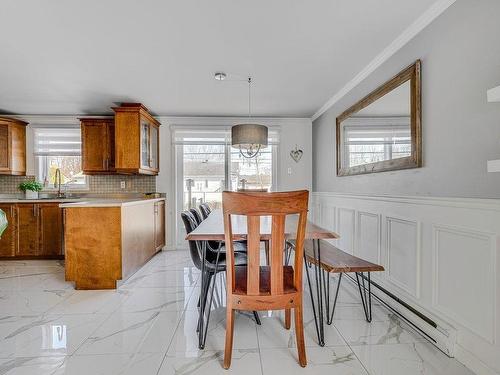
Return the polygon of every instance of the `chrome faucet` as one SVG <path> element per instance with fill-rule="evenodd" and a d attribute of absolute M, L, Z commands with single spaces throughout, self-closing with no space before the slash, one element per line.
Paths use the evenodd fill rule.
<path fill-rule="evenodd" d="M 57 168 L 55 172 L 54 183 L 54 188 L 58 188 L 57 197 L 57 198 L 61 198 L 64 197 L 64 193 L 61 192 L 61 172 L 59 168 Z"/>

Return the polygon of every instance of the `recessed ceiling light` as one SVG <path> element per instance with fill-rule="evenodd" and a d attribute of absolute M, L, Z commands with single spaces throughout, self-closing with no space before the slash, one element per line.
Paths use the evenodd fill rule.
<path fill-rule="evenodd" d="M 214 74 L 214 78 L 219 81 L 221 81 L 225 80 L 227 76 L 226 73 L 222 72 L 217 72 Z"/>

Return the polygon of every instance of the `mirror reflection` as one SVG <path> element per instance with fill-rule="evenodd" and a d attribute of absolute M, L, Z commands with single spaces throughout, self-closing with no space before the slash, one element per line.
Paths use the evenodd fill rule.
<path fill-rule="evenodd" d="M 347 168 L 355 166 L 411 156 L 411 143 L 410 82 L 408 81 L 361 110 L 345 120 L 341 124 L 343 155 L 342 165 Z"/>

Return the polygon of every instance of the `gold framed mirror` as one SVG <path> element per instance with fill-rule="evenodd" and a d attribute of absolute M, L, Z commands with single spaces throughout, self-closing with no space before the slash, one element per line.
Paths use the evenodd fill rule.
<path fill-rule="evenodd" d="M 421 60 L 416 62 L 385 83 L 345 111 L 336 120 L 337 176 L 346 176 L 422 167 L 421 106 Z"/>

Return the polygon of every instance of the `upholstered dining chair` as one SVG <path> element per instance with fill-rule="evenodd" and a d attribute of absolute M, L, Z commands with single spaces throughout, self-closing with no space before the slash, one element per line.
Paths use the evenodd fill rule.
<path fill-rule="evenodd" d="M 291 309 L 294 309 L 294 317 L 299 364 L 304 368 L 307 364 L 304 340 L 302 292 L 303 248 L 307 219 L 308 200 L 308 191 L 264 193 L 255 193 L 223 192 L 223 210 L 226 252 L 227 282 L 226 334 L 223 367 L 227 369 L 231 366 L 235 310 L 285 310 L 285 328 L 289 330 L 291 322 Z M 240 265 L 236 262 L 238 254 L 234 250 L 234 241 L 241 238 L 233 235 L 232 215 L 246 216 L 247 265 Z M 287 228 L 296 242 L 294 266 L 284 265 L 284 250 L 286 245 L 285 230 L 286 218 L 291 215 L 298 215 L 295 228 Z M 260 266 L 260 243 L 262 239 L 270 240 L 270 265 Z M 261 224 L 265 219 L 272 232 L 261 237 Z M 237 225 L 241 225 L 240 217 Z"/>
<path fill-rule="evenodd" d="M 189 210 L 196 220 L 197 224 L 199 225 L 204 219 L 198 210 L 199 209 L 194 208 L 190 208 Z"/>
<path fill-rule="evenodd" d="M 199 209 L 202 215 L 203 219 L 206 219 L 209 215 L 211 213 L 211 209 L 208 203 L 202 203 L 199 207 Z"/>

